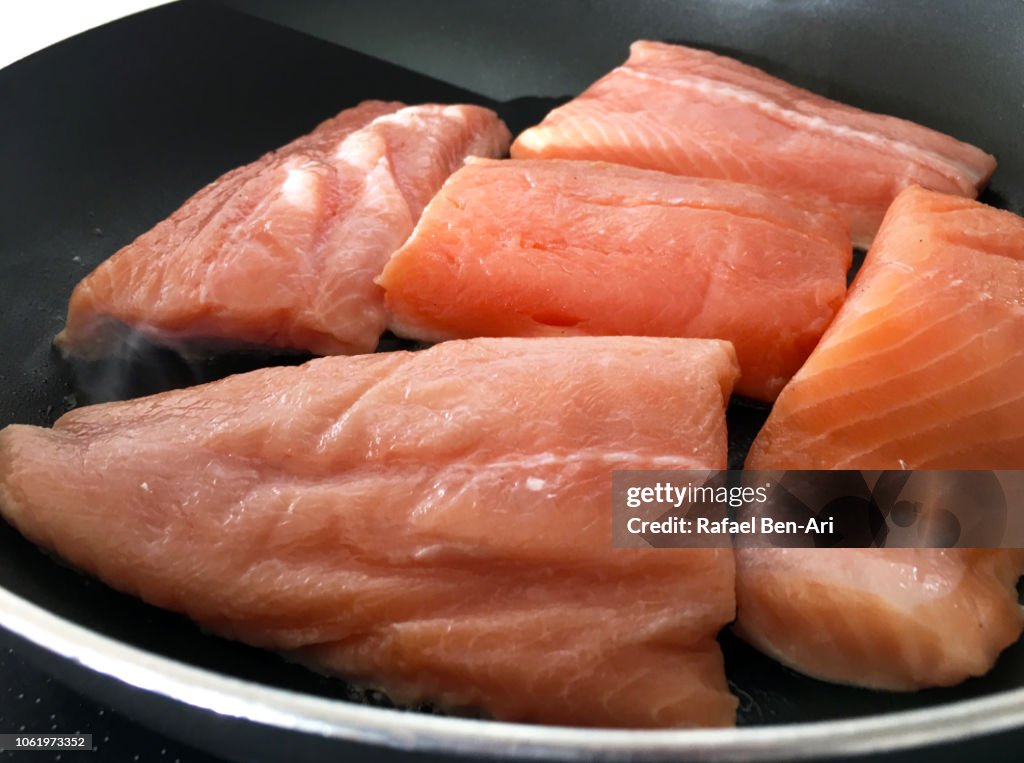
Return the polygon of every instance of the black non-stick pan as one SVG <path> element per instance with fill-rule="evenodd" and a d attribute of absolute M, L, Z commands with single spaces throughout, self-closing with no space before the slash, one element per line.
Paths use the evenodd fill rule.
<path fill-rule="evenodd" d="M 141 344 L 117 363 L 71 369 L 50 349 L 73 285 L 95 265 L 171 212 L 195 190 L 221 173 L 307 131 L 320 120 L 366 98 L 477 102 L 496 109 L 516 133 L 624 59 L 630 42 L 638 37 L 678 41 L 727 53 L 827 96 L 929 125 L 995 153 L 1001 164 L 983 200 L 1021 213 L 1024 202 L 1024 1 L 1004 0 L 968 3 L 944 0 L 665 0 L 661 2 L 521 0 L 517 2 L 384 0 L 278 3 L 236 0 L 233 7 L 192 1 L 162 7 L 76 37 L 0 71 L 0 423 L 48 424 L 72 406 L 185 385 L 270 362 L 295 362 L 297 358 L 231 357 L 197 365 Z M 0 624 L 24 637 L 27 648 L 54 672 L 164 730 L 240 760 L 342 756 L 355 743 L 390 750 L 563 758 L 772 759 L 897 749 L 1024 727 L 1024 646 L 1010 648 L 989 675 L 950 689 L 893 695 L 828 685 L 788 671 L 724 634 L 729 679 L 741 702 L 738 730 L 633 732 L 532 727 L 438 716 L 426 708 L 397 710 L 382 697 L 303 670 L 265 652 L 207 636 L 185 619 L 149 607 L 53 561 L 0 521 Z M 765 415 L 758 407 L 736 404 L 729 413 L 735 464 Z"/>

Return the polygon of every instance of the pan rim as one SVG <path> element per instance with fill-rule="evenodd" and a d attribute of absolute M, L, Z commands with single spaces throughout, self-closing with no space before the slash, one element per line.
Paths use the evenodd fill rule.
<path fill-rule="evenodd" d="M 492 757 L 512 755 L 536 759 L 582 760 L 626 755 L 637 760 L 674 760 L 685 754 L 696 761 L 760 761 L 887 752 L 959 740 L 1012 729 L 1024 725 L 1024 688 L 930 707 L 849 719 L 724 729 L 628 730 L 546 726 L 430 715 L 369 706 L 282 689 L 196 667 L 127 644 L 60 617 L 0 586 L 1 626 L 44 649 L 102 675 L 189 706 L 267 726 L 342 741 L 385 746 L 417 752 L 441 752 Z"/>

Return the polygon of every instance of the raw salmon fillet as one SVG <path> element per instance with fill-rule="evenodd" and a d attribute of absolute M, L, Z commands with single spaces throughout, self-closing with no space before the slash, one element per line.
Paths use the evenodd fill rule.
<path fill-rule="evenodd" d="M 879 689 L 904 690 L 953 685 L 990 671 L 1000 652 L 1019 638 L 1023 621 L 1014 585 L 1024 570 L 1024 553 L 1017 549 L 792 549 L 737 549 L 737 632 L 746 641 L 789 667 L 821 680 Z"/>
<path fill-rule="evenodd" d="M 747 464 L 750 468 L 855 469 L 1024 469 L 1024 337 L 1024 218 L 965 199 L 912 187 L 897 198 L 843 305 L 812 355 L 781 395 L 752 447 Z"/>
<path fill-rule="evenodd" d="M 909 121 L 859 110 L 810 93 L 733 59 L 689 47 L 640 40 L 632 45 L 629 59 L 575 99 L 551 112 L 541 123 L 519 135 L 512 147 L 512 157 L 598 159 L 686 175 L 716 177 L 818 195 L 836 205 L 848 218 L 855 245 L 867 247 L 894 197 L 911 184 L 974 198 L 995 170 L 995 159 L 978 148 Z"/>
<path fill-rule="evenodd" d="M 903 192 L 893 204 L 843 307 L 814 353 L 781 395 L 751 450 L 747 466 L 754 469 L 847 468 L 1023 469 L 1024 461 L 1024 219 L 971 201 L 914 187 Z M 738 631 L 751 643 L 790 666 L 826 680 L 895 690 L 952 684 L 988 671 L 1001 651 L 1019 637 L 1023 623 L 1014 583 L 1024 570 L 1024 553 L 1019 550 L 840 550 L 738 550 Z"/>
<path fill-rule="evenodd" d="M 431 341 L 468 336 L 635 335 L 721 338 L 733 342 L 742 370 L 737 392 L 771 401 L 812 350 L 843 299 L 852 250 L 844 220 L 830 208 L 803 207 L 760 188 L 716 180 L 688 178 L 605 163 L 575 161 L 477 160 L 455 173 L 428 206 L 409 241 L 390 259 L 378 283 L 385 287 L 391 329 L 400 335 Z"/>
<path fill-rule="evenodd" d="M 367 101 L 324 122 L 309 134 L 219 178 L 188 199 L 180 209 L 100 265 L 75 288 L 70 301 L 66 326 L 55 341 L 66 354 L 92 359 L 111 353 L 130 330 L 139 331 L 151 340 L 187 351 L 253 347 L 335 354 L 373 351 L 386 323 L 381 289 L 372 282 L 387 260 L 411 232 L 424 206 L 445 180 L 469 155 L 501 156 L 512 136 L 493 112 L 476 106 L 421 105 Z"/>
<path fill-rule="evenodd" d="M 32 540 L 123 591 L 191 617 L 208 629 L 385 690 L 399 702 L 431 701 L 451 710 L 473 709 L 500 719 L 589 726 L 658 727 L 732 725 L 737 702 L 727 689 L 716 633 L 734 617 L 734 563 L 731 549 L 614 549 L 611 537 L 611 469 L 725 468 L 726 436 L 724 408 L 738 370 L 731 346 L 717 341 L 639 338 L 554 338 L 457 340 L 420 352 L 325 358 L 298 367 L 270 368 L 179 391 L 71 411 L 49 429 L 13 425 L 0 432 L 0 506 L 6 518 Z"/>

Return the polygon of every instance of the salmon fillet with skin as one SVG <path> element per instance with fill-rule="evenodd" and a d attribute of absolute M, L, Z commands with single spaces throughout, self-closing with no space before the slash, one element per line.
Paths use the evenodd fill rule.
<path fill-rule="evenodd" d="M 734 343 L 742 372 L 736 391 L 761 400 L 772 400 L 811 351 L 844 298 L 852 251 L 844 220 L 830 208 L 804 207 L 760 188 L 714 180 L 688 178 L 605 163 L 568 161 L 475 160 L 452 175 L 428 206 L 411 238 L 389 261 L 378 282 L 385 288 L 391 330 L 402 336 L 431 341 L 470 336 L 631 335 L 720 338 Z"/>
<path fill-rule="evenodd" d="M 540 124 L 523 132 L 512 145 L 513 158 L 562 158 L 604 160 L 687 175 L 721 178 L 821 196 L 839 208 L 848 218 L 855 245 L 867 248 L 891 202 L 901 190 L 914 184 L 944 192 L 974 198 L 995 170 L 995 158 L 977 148 L 910 121 L 863 111 L 808 92 L 733 59 L 689 47 L 640 40 L 632 44 L 629 59 L 576 98 L 551 112 Z"/>
<path fill-rule="evenodd" d="M 841 311 L 809 360 L 782 393 L 751 450 L 747 466 L 754 469 L 1024 469 L 1024 263 L 1024 218 L 971 201 L 913 187 L 901 194 L 892 207 Z M 1024 570 L 1024 551 L 1013 549 L 891 549 L 877 550 L 755 549 L 738 551 L 738 632 L 751 643 L 791 667 L 829 681 L 900 690 L 953 684 L 989 671 L 1001 651 L 1018 639 L 1024 624 L 1014 584 Z"/>
<path fill-rule="evenodd" d="M 475 106 L 406 105 L 369 100 L 322 123 L 313 132 L 215 180 L 186 201 L 181 208 L 100 265 L 75 288 L 70 301 L 66 326 L 55 341 L 65 354 L 91 360 L 112 353 L 131 330 L 188 353 L 235 348 L 259 348 L 327 354 L 343 354 L 373 351 L 386 324 L 382 292 L 373 282 L 387 260 L 411 232 L 424 206 L 445 180 L 469 155 L 501 156 L 512 137 L 493 111 Z"/>
<path fill-rule="evenodd" d="M 638 338 L 555 338 L 455 340 L 424 351 L 319 359 L 302 366 L 266 369 L 183 390 L 71 411 L 50 429 L 12 425 L 0 432 L 0 507 L 5 518 L 30 539 L 113 586 L 191 618 L 216 633 L 280 652 L 314 667 L 383 689 L 399 702 L 431 701 L 451 710 L 481 711 L 498 719 L 584 726 L 661 727 L 733 725 L 737 702 L 728 691 L 716 633 L 734 617 L 734 565 L 732 549 L 613 549 L 610 498 L 612 469 L 722 469 L 728 460 L 724 407 L 739 369 L 730 345 L 715 341 Z"/>

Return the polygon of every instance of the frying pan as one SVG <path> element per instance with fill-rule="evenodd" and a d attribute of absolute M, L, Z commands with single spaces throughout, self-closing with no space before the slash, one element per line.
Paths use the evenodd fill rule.
<path fill-rule="evenodd" d="M 273 3 L 237 0 L 231 6 L 189 1 L 161 7 L 73 38 L 0 71 L 0 341 L 0 423 L 48 424 L 74 405 L 147 393 L 291 358 L 230 357 L 192 364 L 141 343 L 115 362 L 70 368 L 50 349 L 73 285 L 98 262 L 167 215 L 202 184 L 311 128 L 318 121 L 365 98 L 482 103 L 496 109 L 516 133 L 625 58 L 630 40 L 644 37 L 684 42 L 728 53 L 815 91 L 862 107 L 910 118 L 986 148 L 1001 162 L 984 200 L 1020 213 L 1024 202 L 1024 2 L 1009 0 L 967 4 L 953 1 L 767 0 L 482 3 L 471 0 Z M 960 740 L 1024 726 L 1024 646 L 1010 648 L 989 675 L 949 689 L 903 694 L 878 693 L 820 683 L 788 671 L 725 634 L 722 638 L 732 687 L 742 701 L 737 730 L 640 732 L 546 728 L 442 717 L 427 708 L 393 709 L 386 698 L 298 668 L 271 654 L 208 636 L 183 618 L 152 608 L 60 565 L 0 521 L 0 618 L 40 663 L 76 686 L 177 737 L 236 759 L 331 758 L 365 747 L 433 754 L 515 755 L 540 758 L 769 759 L 851 754 Z M 737 465 L 766 411 L 738 402 L 729 409 L 732 464 Z M 402 346 L 389 338 L 381 349 Z"/>

